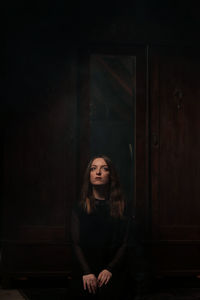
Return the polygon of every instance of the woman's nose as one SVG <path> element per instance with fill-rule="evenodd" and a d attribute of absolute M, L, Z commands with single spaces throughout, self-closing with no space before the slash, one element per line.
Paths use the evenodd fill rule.
<path fill-rule="evenodd" d="M 101 169 L 100 168 L 96 170 L 98 171 L 95 173 L 100 174 L 101 174 Z"/>

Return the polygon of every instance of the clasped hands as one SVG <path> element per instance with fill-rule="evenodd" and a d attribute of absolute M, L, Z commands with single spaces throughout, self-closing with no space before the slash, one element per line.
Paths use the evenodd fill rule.
<path fill-rule="evenodd" d="M 112 273 L 109 271 L 105 269 L 99 273 L 98 278 L 93 274 L 84 275 L 83 278 L 83 286 L 85 291 L 88 288 L 89 293 L 95 293 L 97 288 L 97 287 L 101 287 L 103 284 L 107 284 L 112 276 Z"/>

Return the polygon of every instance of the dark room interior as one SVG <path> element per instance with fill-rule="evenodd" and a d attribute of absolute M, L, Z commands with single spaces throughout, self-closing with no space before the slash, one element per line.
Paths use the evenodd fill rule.
<path fill-rule="evenodd" d="M 18 291 L 20 299 L 33 300 L 72 299 L 70 287 L 73 280 L 73 266 L 70 226 L 72 208 L 79 199 L 83 174 L 90 157 L 102 153 L 111 157 L 118 171 L 126 198 L 128 215 L 134 220 L 137 229 L 132 232 L 132 238 L 140 240 L 138 248 L 130 246 L 129 252 L 135 261 L 129 261 L 129 290 L 124 299 L 192 300 L 200 298 L 200 140 L 199 136 L 200 120 L 199 116 L 200 108 L 200 43 L 199 36 L 200 24 L 199 11 L 193 1 L 180 1 L 136 0 L 129 3 L 113 4 L 105 8 L 103 4 L 67 3 L 60 1 L 46 5 L 35 2 L 33 6 L 21 2 L 5 4 L 4 8 L 5 68 L 1 104 L 1 145 L 0 250 L 0 298 L 6 292 Z"/>

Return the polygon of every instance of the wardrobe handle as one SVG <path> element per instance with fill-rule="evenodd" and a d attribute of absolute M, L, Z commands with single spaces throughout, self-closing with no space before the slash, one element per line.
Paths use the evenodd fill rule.
<path fill-rule="evenodd" d="M 158 135 L 156 133 L 152 133 L 152 142 L 153 146 L 156 146 L 154 147 L 158 146 L 159 142 L 158 139 Z"/>
<path fill-rule="evenodd" d="M 132 144 L 129 144 L 129 149 L 131 160 L 133 159 L 133 153 Z"/>

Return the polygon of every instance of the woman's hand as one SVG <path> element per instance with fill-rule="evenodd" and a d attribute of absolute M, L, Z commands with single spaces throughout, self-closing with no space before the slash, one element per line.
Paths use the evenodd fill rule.
<path fill-rule="evenodd" d="M 104 270 L 100 272 L 97 279 L 98 285 L 100 288 L 103 284 L 107 284 L 112 276 L 112 273 L 109 271 L 105 269 Z"/>
<path fill-rule="evenodd" d="M 95 294 L 97 286 L 97 280 L 94 274 L 90 274 L 86 275 L 83 275 L 83 286 L 85 291 L 88 288 L 89 293 L 93 293 Z"/>

